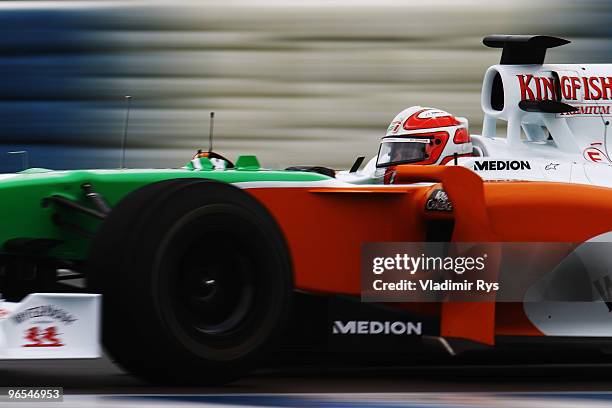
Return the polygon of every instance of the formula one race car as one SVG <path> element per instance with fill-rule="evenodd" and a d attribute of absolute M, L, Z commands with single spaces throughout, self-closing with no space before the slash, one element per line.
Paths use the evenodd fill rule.
<path fill-rule="evenodd" d="M 99 356 L 97 327 L 101 320 L 103 344 L 115 361 L 132 373 L 155 382 L 218 383 L 238 378 L 279 350 L 308 350 L 336 352 L 367 350 L 408 351 L 428 338 L 454 353 L 460 344 L 494 346 L 514 341 L 546 346 L 562 339 L 586 346 L 607 346 L 612 339 L 607 295 L 612 287 L 606 257 L 573 265 L 545 281 L 572 282 L 562 301 L 542 290 L 528 301 L 468 301 L 363 303 L 361 267 L 362 244 L 401 242 L 443 243 L 514 242 L 575 243 L 577 248 L 587 241 L 612 241 L 612 190 L 583 184 L 510 181 L 487 182 L 472 170 L 461 166 L 397 165 L 392 184 L 353 184 L 320 172 L 263 170 L 253 156 L 242 156 L 234 163 L 213 152 L 199 153 L 185 168 L 162 170 L 98 170 L 56 171 L 33 169 L 1 176 L 0 287 L 6 299 L 0 323 L 0 350 L 2 358 L 70 358 Z M 565 95 L 573 95 L 577 83 L 554 79 L 568 76 L 546 68 L 550 75 L 533 80 L 547 48 L 557 43 L 547 37 L 491 37 L 484 41 L 504 47 L 502 64 L 489 70 L 485 99 L 492 102 L 487 122 L 518 107 L 527 111 L 509 119 L 509 132 L 517 138 L 519 122 L 546 149 L 567 149 L 564 139 L 549 140 L 539 129 L 543 120 L 553 137 L 582 121 L 582 115 L 564 116 L 568 104 L 555 99 L 566 86 Z M 524 74 L 521 98 L 507 81 Z M 586 80 L 591 92 L 598 86 L 603 99 L 605 80 Z M 487 153 L 500 143 L 494 139 L 479 145 Z M 99 295 L 103 296 L 101 316 L 98 310 Z"/>

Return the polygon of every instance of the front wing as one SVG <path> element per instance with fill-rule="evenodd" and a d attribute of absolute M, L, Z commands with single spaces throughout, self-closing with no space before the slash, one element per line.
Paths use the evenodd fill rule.
<path fill-rule="evenodd" d="M 13 303 L 4 301 L 0 303 L 0 359 L 60 359 L 83 358 L 97 358 L 101 356 L 100 341 L 100 317 L 101 295 L 93 294 L 79 294 L 35 293 L 27 296 L 20 302 Z"/>

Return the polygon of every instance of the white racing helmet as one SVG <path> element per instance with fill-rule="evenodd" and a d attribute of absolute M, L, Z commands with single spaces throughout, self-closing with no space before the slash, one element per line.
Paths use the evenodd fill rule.
<path fill-rule="evenodd" d="M 473 148 L 467 126 L 467 120 L 463 118 L 458 118 L 449 113 L 439 109 L 419 106 L 413 106 L 402 111 L 395 117 L 389 126 L 385 136 L 381 141 L 376 165 L 377 169 L 388 168 L 403 164 L 432 165 L 444 165 L 456 157 L 471 156 Z"/>

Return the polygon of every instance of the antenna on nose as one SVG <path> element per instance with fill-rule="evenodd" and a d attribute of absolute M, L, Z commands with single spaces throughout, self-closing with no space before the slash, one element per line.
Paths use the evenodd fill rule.
<path fill-rule="evenodd" d="M 7 152 L 7 154 L 12 155 L 21 155 L 22 157 L 22 165 L 23 169 L 21 170 L 27 170 L 29 167 L 28 153 L 25 149 L 20 151 L 13 151 Z"/>
<path fill-rule="evenodd" d="M 123 169 L 125 168 L 125 161 L 126 147 L 128 131 L 129 122 L 130 108 L 131 96 L 126 94 L 125 98 L 126 106 L 126 114 L 125 118 L 122 145 L 122 153 L 120 165 L 120 168 Z"/>
<path fill-rule="evenodd" d="M 209 153 L 212 152 L 213 148 L 213 138 L 214 122 L 215 112 L 211 110 L 210 115 L 209 135 L 209 147 L 208 151 Z"/>

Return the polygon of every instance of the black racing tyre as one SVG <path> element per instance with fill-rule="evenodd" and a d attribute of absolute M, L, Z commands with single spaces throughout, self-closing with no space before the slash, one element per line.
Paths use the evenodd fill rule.
<path fill-rule="evenodd" d="M 291 265 L 285 241 L 274 219 L 256 199 L 230 184 L 200 179 L 177 179 L 150 184 L 129 194 L 114 208 L 97 233 L 92 245 L 88 262 L 88 289 L 103 294 L 103 344 L 116 362 L 130 372 L 152 382 L 179 384 L 220 384 L 239 378 L 252 369 L 276 343 L 283 331 L 289 314 L 293 288 Z"/>

